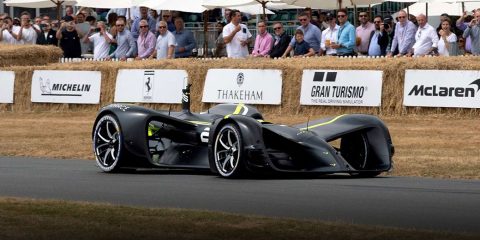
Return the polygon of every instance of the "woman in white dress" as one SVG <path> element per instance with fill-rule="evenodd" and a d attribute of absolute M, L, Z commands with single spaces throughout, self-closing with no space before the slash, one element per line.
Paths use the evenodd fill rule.
<path fill-rule="evenodd" d="M 439 32 L 440 38 L 438 44 L 438 52 L 440 56 L 454 56 L 458 55 L 458 50 L 457 37 L 451 30 L 451 23 L 449 19 L 445 19 L 447 20 L 442 21 L 441 26 L 442 28 Z"/>

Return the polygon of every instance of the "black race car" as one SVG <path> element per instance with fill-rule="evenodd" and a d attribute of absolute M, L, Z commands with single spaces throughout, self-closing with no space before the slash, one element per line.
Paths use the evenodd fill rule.
<path fill-rule="evenodd" d="M 394 149 L 388 129 L 380 119 L 374 116 L 359 114 L 348 114 L 317 120 L 294 126 L 277 125 L 264 120 L 260 112 L 254 107 L 242 104 L 219 104 L 204 113 L 190 113 L 190 94 L 188 85 L 183 91 L 182 112 L 158 111 L 134 105 L 112 104 L 101 109 L 95 121 L 92 134 L 93 140 L 93 148 L 97 165 L 105 172 L 115 172 L 124 169 L 153 168 L 174 168 L 209 169 L 223 177 L 228 178 L 276 172 L 293 173 L 348 173 L 359 176 L 372 177 L 391 169 Z"/>

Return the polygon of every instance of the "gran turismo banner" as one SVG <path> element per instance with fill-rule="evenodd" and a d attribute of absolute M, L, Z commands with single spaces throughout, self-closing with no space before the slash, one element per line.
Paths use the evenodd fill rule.
<path fill-rule="evenodd" d="M 58 70 L 35 70 L 33 74 L 31 88 L 31 102 L 52 103 L 62 103 L 85 104 L 99 104 L 100 99 L 101 81 L 101 71 L 80 71 Z"/>
<path fill-rule="evenodd" d="M 282 74 L 281 70 L 265 69 L 210 69 L 207 73 L 202 100 L 203 102 L 222 103 L 237 103 L 260 104 L 266 104 L 277 105 L 281 104 L 282 82 Z"/>
<path fill-rule="evenodd" d="M 303 73 L 300 100 L 301 105 L 318 105 L 341 106 L 381 106 L 382 84 L 382 71 L 358 70 L 304 70 Z"/>
<path fill-rule="evenodd" d="M 114 101 L 119 102 L 133 103 L 137 102 L 150 103 L 181 103 L 182 94 L 182 90 L 188 82 L 188 73 L 184 70 L 169 70 L 123 69 L 118 71 Z"/>
<path fill-rule="evenodd" d="M 404 97 L 403 105 L 408 106 L 439 107 L 479 108 L 480 108 L 480 71 L 456 70 L 406 70 L 405 76 Z"/>
<path fill-rule="evenodd" d="M 0 71 L 0 103 L 13 103 L 14 101 L 14 85 L 15 73 L 12 71 Z"/>

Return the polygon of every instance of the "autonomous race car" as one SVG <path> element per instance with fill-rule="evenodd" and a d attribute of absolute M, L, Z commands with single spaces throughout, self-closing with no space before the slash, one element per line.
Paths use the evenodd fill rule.
<path fill-rule="evenodd" d="M 190 108 L 190 85 L 183 90 L 182 103 L 182 112 L 158 111 L 134 105 L 114 104 L 104 107 L 100 110 L 94 123 L 92 135 L 96 164 L 105 172 L 116 172 L 128 169 L 153 168 L 194 169 L 209 169 L 222 177 L 231 178 L 272 173 L 310 173 L 317 174 L 344 173 L 364 177 L 373 177 L 391 169 L 394 149 L 388 129 L 380 119 L 374 116 L 359 114 L 347 114 L 313 121 L 293 126 L 278 125 L 265 121 L 259 111 L 254 107 L 242 104 L 219 104 L 202 113 L 191 113 Z"/>

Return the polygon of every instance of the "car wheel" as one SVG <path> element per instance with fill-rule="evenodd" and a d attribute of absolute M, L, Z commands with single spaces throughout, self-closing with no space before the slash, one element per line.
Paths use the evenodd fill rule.
<path fill-rule="evenodd" d="M 229 178 L 239 177 L 244 170 L 243 153 L 243 146 L 241 134 L 237 126 L 230 123 L 225 125 L 219 130 L 214 143 L 214 156 L 215 166 L 217 171 L 222 177 Z"/>
<path fill-rule="evenodd" d="M 119 170 L 120 166 L 120 159 L 122 155 L 123 143 L 123 138 L 118 121 L 115 116 L 111 115 L 103 115 L 97 122 L 94 129 L 93 140 L 93 144 L 94 152 L 96 160 L 96 164 L 100 167 L 102 171 L 107 172 L 114 172 Z"/>
<path fill-rule="evenodd" d="M 359 172 L 355 172 L 351 173 L 352 176 L 361 177 L 374 177 L 380 174 L 382 171 L 368 171 L 369 145 L 368 140 L 364 133 L 354 133 L 356 134 L 351 134 L 342 138 L 340 148 L 341 154 L 344 158 L 354 169 L 359 170 Z"/>

